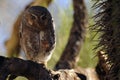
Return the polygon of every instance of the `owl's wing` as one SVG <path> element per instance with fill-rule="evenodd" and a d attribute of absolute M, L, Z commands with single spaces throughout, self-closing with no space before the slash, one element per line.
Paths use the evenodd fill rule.
<path fill-rule="evenodd" d="M 37 56 L 39 52 L 40 42 L 39 33 L 36 32 L 28 27 L 24 26 L 21 26 L 20 33 L 21 37 L 20 38 L 20 42 L 23 49 L 28 59 L 32 59 L 31 58 L 33 59 L 36 55 Z"/>

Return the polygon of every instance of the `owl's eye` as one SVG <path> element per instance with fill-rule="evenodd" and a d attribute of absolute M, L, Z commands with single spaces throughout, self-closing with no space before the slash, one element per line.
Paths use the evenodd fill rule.
<path fill-rule="evenodd" d="M 32 20 L 35 20 L 36 18 L 36 16 L 32 14 L 31 16 L 30 16 Z"/>
<path fill-rule="evenodd" d="M 44 13 L 41 17 L 40 16 L 41 20 L 45 20 L 47 18 L 45 14 Z"/>

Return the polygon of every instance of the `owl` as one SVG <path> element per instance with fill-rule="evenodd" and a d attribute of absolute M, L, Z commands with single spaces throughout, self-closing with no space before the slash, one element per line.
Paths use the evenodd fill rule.
<path fill-rule="evenodd" d="M 30 60 L 31 60 L 38 63 L 46 64 L 49 59 L 51 58 L 52 52 L 55 46 L 55 33 L 52 17 L 50 13 L 46 8 L 39 6 L 33 6 L 29 8 L 24 11 L 21 22 L 20 31 L 20 43 L 23 50 L 25 54 L 27 59 Z"/>

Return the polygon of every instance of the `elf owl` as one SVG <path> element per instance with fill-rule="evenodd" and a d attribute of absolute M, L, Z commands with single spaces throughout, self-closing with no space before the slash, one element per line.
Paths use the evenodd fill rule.
<path fill-rule="evenodd" d="M 52 17 L 50 13 L 46 8 L 39 6 L 33 6 L 29 8 L 23 13 L 20 29 L 20 42 L 21 46 L 23 49 L 28 60 L 31 60 L 35 62 L 40 63 L 46 64 L 49 59 L 50 59 L 52 54 L 52 50 L 54 49 L 55 45 L 55 33 Z"/>

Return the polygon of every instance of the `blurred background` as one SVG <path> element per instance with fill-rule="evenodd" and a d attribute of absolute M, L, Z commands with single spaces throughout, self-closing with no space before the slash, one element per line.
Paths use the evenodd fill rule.
<path fill-rule="evenodd" d="M 72 0 L 53 0 L 51 4 L 50 4 L 48 8 L 52 15 L 53 16 L 56 27 L 56 39 L 57 37 L 56 43 L 56 47 L 53 54 L 52 58 L 49 62 L 48 68 L 53 68 L 53 67 L 57 61 L 58 61 L 61 54 L 67 42 L 69 36 L 69 32 L 71 28 L 73 19 L 73 11 Z M 13 25 L 16 20 L 18 16 L 31 1 L 32 3 L 32 0 L 0 0 L 0 55 L 5 56 L 6 56 L 7 52 L 6 51 L 5 45 L 5 41 L 9 39 L 13 29 Z M 91 67 L 91 68 L 95 67 L 95 66 L 97 62 L 97 58 L 94 50 L 93 50 L 97 42 L 96 43 L 97 36 L 94 37 L 95 33 L 90 30 L 88 26 L 87 31 L 87 33 L 85 41 L 80 52 L 80 59 L 78 65 L 85 68 L 87 67 Z M 93 2 L 89 0 L 85 0 L 86 6 L 87 6 L 88 14 L 88 19 L 89 26 L 93 24 L 94 22 L 93 23 L 92 17 L 94 13 L 93 9 L 91 8 L 93 3 Z M 23 52 L 21 50 L 21 57 L 25 59 Z"/>

